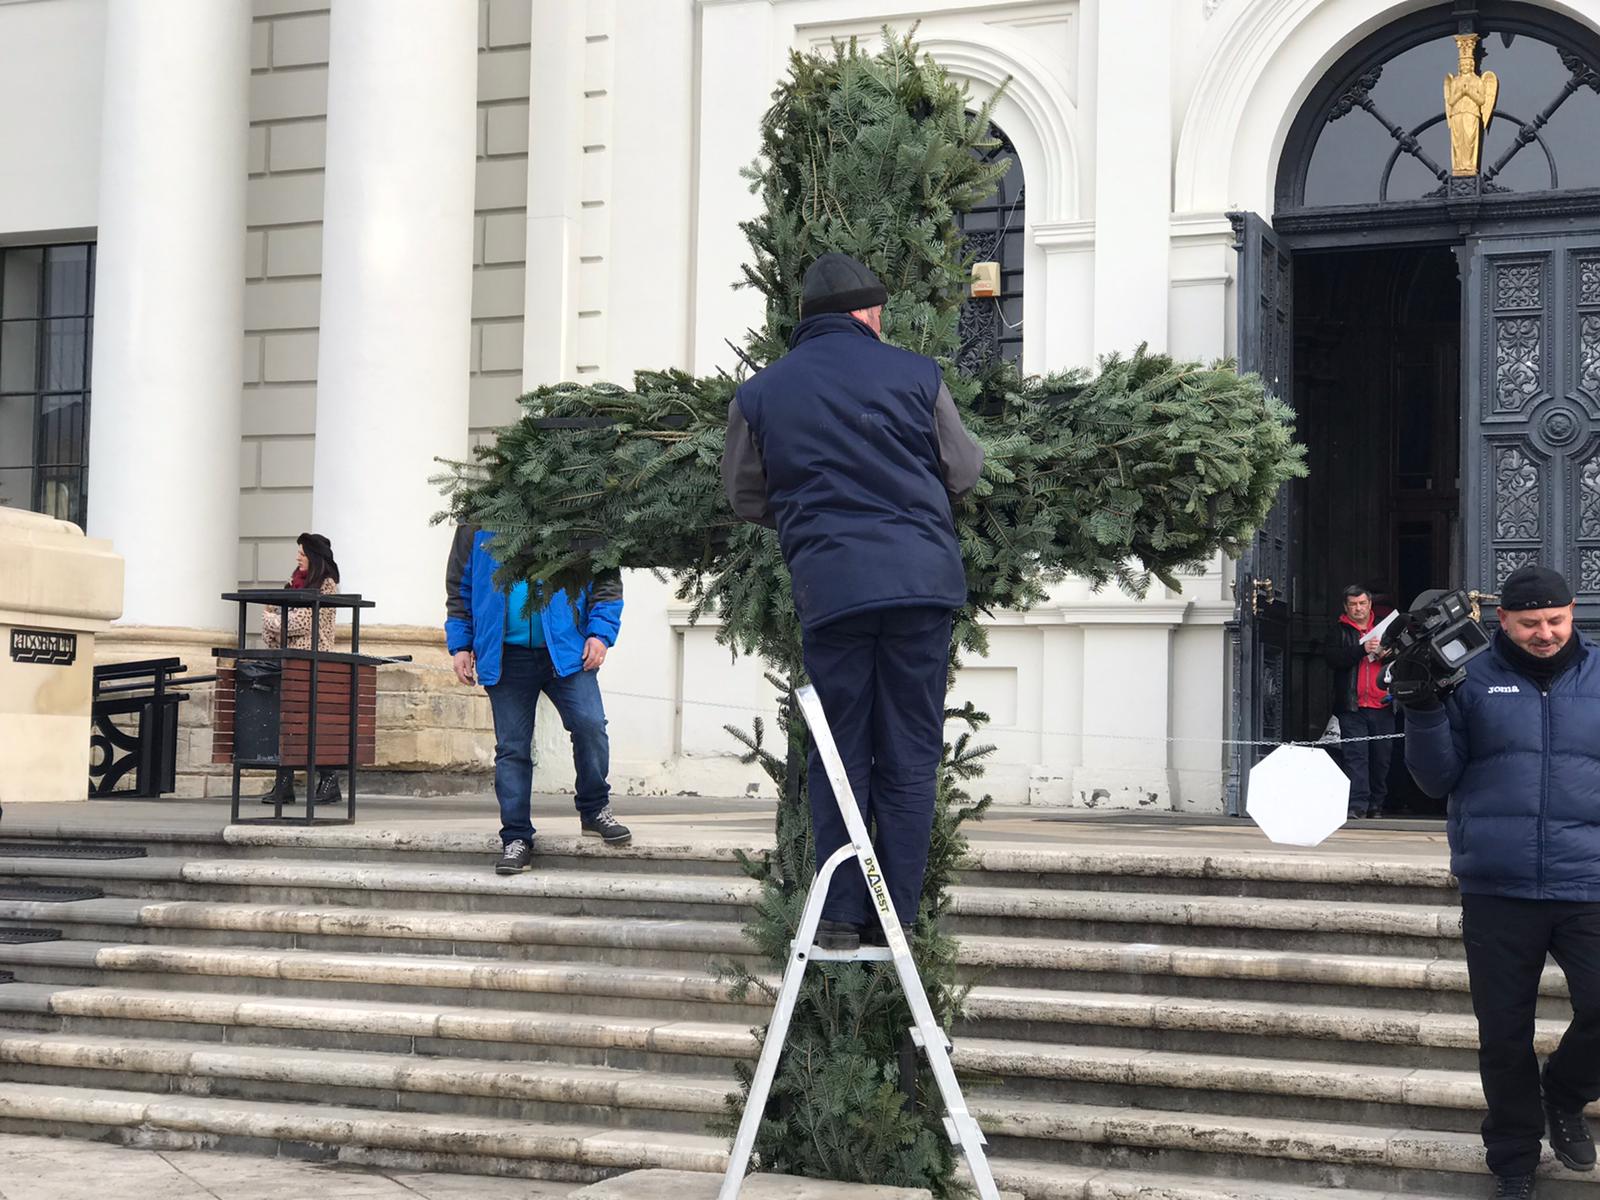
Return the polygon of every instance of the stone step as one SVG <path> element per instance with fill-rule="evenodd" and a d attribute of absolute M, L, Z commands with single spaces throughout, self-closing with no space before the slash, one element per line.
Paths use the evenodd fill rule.
<path fill-rule="evenodd" d="M 41 920 L 47 907 L 59 925 L 81 940 L 121 941 L 137 928 L 141 942 L 236 946 L 241 944 L 390 954 L 490 954 L 511 958 L 541 955 L 573 961 L 626 961 L 634 965 L 690 968 L 725 959 L 757 960 L 738 922 L 700 920 L 481 913 L 308 905 L 281 905 L 179 901 L 147 901 L 129 897 L 110 897 L 66 906 L 43 906 L 26 902 L 0 902 L 0 924 Z"/>
<path fill-rule="evenodd" d="M 264 996 L 363 1000 L 404 998 L 408 1002 L 452 1006 L 481 1004 L 487 998 L 498 1007 L 681 1019 L 712 1019 L 764 1024 L 770 1004 L 735 1000 L 732 987 L 711 973 L 616 967 L 603 963 L 532 962 L 456 955 L 381 955 L 260 948 L 208 947 L 58 941 L 6 948 L 0 956 L 24 981 L 82 987 L 107 982 L 130 988 L 178 987 Z"/>
<path fill-rule="evenodd" d="M 1316 850 L 1297 852 L 1263 844 L 1259 851 L 1210 852 L 1139 848 L 1080 849 L 983 844 L 973 847 L 974 868 L 963 873 L 962 882 L 971 885 L 1159 894 L 1173 892 L 1203 895 L 1454 906 L 1455 896 L 1442 844 L 1437 860 L 1371 858 Z M 420 828 L 232 826 L 203 834 L 156 824 L 95 833 L 98 841 L 139 843 L 152 854 L 210 858 L 288 857 L 370 862 L 431 862 L 485 867 L 498 851 L 498 837 L 490 831 Z M 633 844 L 620 849 L 564 833 L 540 834 L 535 848 L 537 870 L 586 869 L 744 876 L 737 854 L 759 857 L 766 849 L 760 838 L 696 834 L 691 840 L 653 828 L 637 830 Z M 70 840 L 78 835 L 59 824 L 11 821 L 7 820 L 6 837 L 28 840 Z"/>
<path fill-rule="evenodd" d="M 1292 1099 L 1295 1117 L 1340 1123 L 1473 1132 L 1482 1120 L 1483 1093 L 1476 1071 L 1307 1060 L 1296 1060 L 1074 1044 L 1043 1045 L 1035 1042 L 959 1037 L 953 1060 L 972 1082 L 971 1095 L 1054 1101 L 1069 1095 L 1077 1103 L 1247 1116 L 1283 1110 L 1285 1099 Z"/>
<path fill-rule="evenodd" d="M 962 886 L 951 889 L 952 931 L 967 934 L 1085 938 L 1126 943 L 1152 941 L 1270 949 L 1316 950 L 1339 953 L 1390 954 L 1462 957 L 1459 906 L 1316 900 L 1295 900 L 1185 894 L 1130 894 L 1101 891 L 1017 888 L 992 883 L 982 886 Z"/>
<path fill-rule="evenodd" d="M 998 1186 L 1021 1193 L 1028 1200 L 1328 1200 L 1336 1195 L 1337 1200 L 1454 1200 L 1438 1193 L 1358 1190 L 1286 1184 L 1282 1182 L 1153 1172 L 1009 1159 L 993 1164 Z"/>
<path fill-rule="evenodd" d="M 981 845 L 974 848 L 975 869 L 963 873 L 961 882 L 970 884 L 1072 890 L 1110 890 L 1125 894 L 1183 892 L 1222 896 L 1247 895 L 1294 900 L 1360 900 L 1378 903 L 1417 903 L 1448 906 L 1457 903 L 1440 826 L 1440 855 L 1434 860 L 1368 858 L 1316 850 L 1289 852 L 1262 842 L 1260 850 L 1217 852 L 1138 848 L 1079 849 L 1056 847 Z M 1174 829 L 1174 846 L 1183 834 Z"/>
<path fill-rule="evenodd" d="M 0 1132 L 72 1134 L 162 1148 L 203 1148 L 318 1158 L 334 1152 L 343 1160 L 409 1167 L 424 1155 L 440 1169 L 590 1182 L 623 1171 L 658 1167 L 705 1171 L 724 1171 L 727 1157 L 726 1140 L 702 1135 L 621 1129 L 577 1123 L 547 1124 L 453 1114 L 430 1114 L 16 1083 L 0 1083 Z"/>
<path fill-rule="evenodd" d="M 581 917 L 313 905 L 276 905 L 109 897 L 63 905 L 0 900 L 0 923 L 50 921 L 84 940 L 118 941 L 128 928 L 244 933 L 257 944 L 323 949 L 390 950 L 396 953 L 450 953 L 461 943 L 511 948 L 557 944 L 572 958 L 612 957 L 621 950 L 637 965 L 678 966 L 705 954 L 756 961 L 738 923 L 687 919 Z M 1116 942 L 1054 938 L 970 935 L 960 938 L 959 963 L 967 978 L 1020 987 L 1142 989 L 1156 976 L 1170 994 L 1316 1001 L 1334 1004 L 1405 1005 L 1418 993 L 1430 994 L 1434 1005 L 1464 1011 L 1470 1007 L 1465 962 L 1454 959 Z M 1566 995 L 1565 979 L 1553 965 L 1545 973 L 1541 992 L 1555 1002 Z M 236 943 L 237 937 L 208 939 Z"/>
<path fill-rule="evenodd" d="M 504 913 L 525 910 L 562 914 L 744 919 L 760 893 L 754 880 L 713 875 L 625 873 L 617 870 L 536 870 L 514 876 L 497 876 L 487 863 L 477 868 L 272 859 L 184 859 L 170 856 L 110 863 L 84 863 L 28 858 L 0 858 L 0 879 L 65 880 L 91 878 L 120 895 L 155 899 L 230 902 L 371 904 L 389 907 L 448 907 L 452 912 L 487 907 Z"/>
<path fill-rule="evenodd" d="M 1477 1025 L 1470 1013 L 1163 996 L 1151 994 L 988 987 L 976 987 L 967 998 L 962 1034 L 1016 1041 L 1082 1044 L 1270 1058 L 1297 1058 L 1460 1070 L 1476 1069 Z M 1553 1053 L 1570 1017 L 1538 1019 L 1535 1040 L 1540 1054 Z"/>
<path fill-rule="evenodd" d="M 16 1082 L 220 1096 L 242 1099 L 344 1105 L 399 1111 L 463 1112 L 473 1115 L 559 1123 L 575 1121 L 703 1134 L 708 1120 L 725 1112 L 728 1097 L 738 1091 L 732 1074 L 712 1077 L 569 1064 L 330 1051 L 173 1040 L 0 1031 L 0 1078 Z"/>
<path fill-rule="evenodd" d="M 1147 1171 L 1235 1177 L 1290 1185 L 1314 1182 L 1324 1187 L 1376 1191 L 1424 1191 L 1446 1196 L 1483 1194 L 1487 1180 L 1481 1139 L 1476 1132 L 1432 1131 L 1253 1115 L 1240 1116 L 1041 1101 L 1022 1101 L 978 1096 L 969 1105 L 988 1138 L 997 1165 L 1015 1158 L 1080 1165 L 1138 1166 Z M 1575 1174 L 1557 1165 L 1547 1152 L 1539 1173 L 1550 1178 L 1540 1189 L 1541 1198 L 1600 1197 L 1600 1176 Z"/>
<path fill-rule="evenodd" d="M 0 879 L 70 882 L 89 878 L 123 896 L 216 902 L 378 904 L 389 907 L 483 911 L 675 916 L 745 919 L 760 893 L 755 881 L 700 874 L 634 874 L 615 864 L 607 870 L 539 870 L 502 878 L 485 869 L 384 862 L 332 862 L 285 859 L 188 860 L 171 856 L 102 863 L 0 857 Z M 953 932 L 979 934 L 1023 934 L 1129 942 L 1160 940 L 1266 948 L 1461 956 L 1459 907 L 1181 895 L 1137 895 L 989 885 L 952 888 Z"/>
<path fill-rule="evenodd" d="M 245 996 L 110 986 L 67 988 L 46 984 L 16 982 L 0 987 L 0 1026 L 16 1030 L 240 1042 L 395 1053 L 541 1060 L 712 1075 L 732 1073 L 732 1059 L 754 1058 L 756 1041 L 750 1026 L 741 1023 L 621 1017 L 391 1002 Z"/>

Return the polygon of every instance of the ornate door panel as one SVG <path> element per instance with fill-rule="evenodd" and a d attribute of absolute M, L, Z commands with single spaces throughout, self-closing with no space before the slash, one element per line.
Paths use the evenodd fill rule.
<path fill-rule="evenodd" d="M 1467 389 L 1463 434 L 1466 584 L 1495 592 L 1515 568 L 1536 561 L 1563 571 L 1578 595 L 1580 620 L 1593 627 L 1600 619 L 1600 234 L 1476 237 L 1465 245 L 1463 376 Z"/>
<path fill-rule="evenodd" d="M 1236 566 L 1231 736 L 1237 742 L 1276 741 L 1284 739 L 1289 638 L 1291 490 L 1285 485 L 1267 522 Z M 1238 360 L 1242 370 L 1259 372 L 1268 390 L 1287 403 L 1293 401 L 1292 261 L 1268 223 L 1257 215 L 1231 213 L 1239 256 Z M 1238 815 L 1244 811 L 1249 768 L 1260 758 L 1263 748 L 1236 744 L 1230 748 L 1226 785 L 1228 812 Z"/>

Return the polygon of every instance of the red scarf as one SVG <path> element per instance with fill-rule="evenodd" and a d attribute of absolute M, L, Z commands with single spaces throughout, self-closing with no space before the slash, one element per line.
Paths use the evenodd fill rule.
<path fill-rule="evenodd" d="M 288 585 L 292 589 L 302 590 L 308 587 L 308 571 L 297 568 L 294 572 Z"/>

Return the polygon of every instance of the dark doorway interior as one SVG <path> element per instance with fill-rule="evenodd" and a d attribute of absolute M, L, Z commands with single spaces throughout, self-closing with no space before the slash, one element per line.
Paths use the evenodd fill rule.
<path fill-rule="evenodd" d="M 1309 477 L 1297 485 L 1289 701 L 1291 738 L 1320 737 L 1331 712 L 1331 677 L 1321 653 L 1344 586 L 1357 582 L 1370 588 L 1379 609 L 1408 606 L 1421 590 L 1450 584 L 1458 575 L 1461 293 L 1456 256 L 1448 245 L 1297 254 L 1294 261 L 1295 404 L 1301 437 L 1308 447 Z M 1397 767 L 1392 796 L 1414 808 L 1428 806 Z"/>

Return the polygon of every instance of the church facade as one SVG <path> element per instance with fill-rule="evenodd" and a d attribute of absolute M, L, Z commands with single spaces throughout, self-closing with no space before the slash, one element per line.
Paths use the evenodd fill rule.
<path fill-rule="evenodd" d="M 1001 295 L 969 304 L 963 353 L 1012 355 L 1029 371 L 1085 366 L 1142 344 L 1200 360 L 1237 356 L 1297 408 L 1312 467 L 1240 564 L 1218 561 L 1140 599 L 1067 582 L 1034 611 L 992 614 L 989 657 L 964 664 L 955 694 L 989 713 L 996 754 L 983 786 L 1004 801 L 1098 808 L 1237 809 L 1254 742 L 1317 736 L 1328 714 L 1318 638 L 1351 581 L 1400 606 L 1431 585 L 1493 588 L 1514 565 L 1538 559 L 1568 571 L 1586 617 L 1600 617 L 1600 26 L 1595 0 L 331 0 L 0 0 L 0 504 L 47 510 L 112 540 L 127 560 L 126 613 L 107 653 L 200 659 L 226 635 L 221 592 L 285 580 L 302 529 L 330 536 L 349 588 L 376 602 L 373 644 L 415 656 L 385 680 L 379 759 L 392 773 L 480 783 L 492 752 L 485 702 L 450 682 L 440 630 L 448 530 L 429 523 L 442 504 L 431 476 L 515 417 L 525 389 L 563 379 L 627 383 L 636 368 L 736 369 L 732 343 L 761 318 L 756 294 L 737 288 L 759 118 L 791 54 L 906 29 L 983 103 L 1014 166 L 998 195 L 968 220 L 974 253 L 998 264 Z M 632 574 L 620 642 L 603 670 L 619 791 L 756 794 L 769 786 L 723 729 L 771 710 L 760 664 L 731 657 L 660 581 Z M 212 787 L 203 704 L 183 738 L 190 789 Z M 571 778 L 553 711 L 540 728 L 541 789 Z"/>

